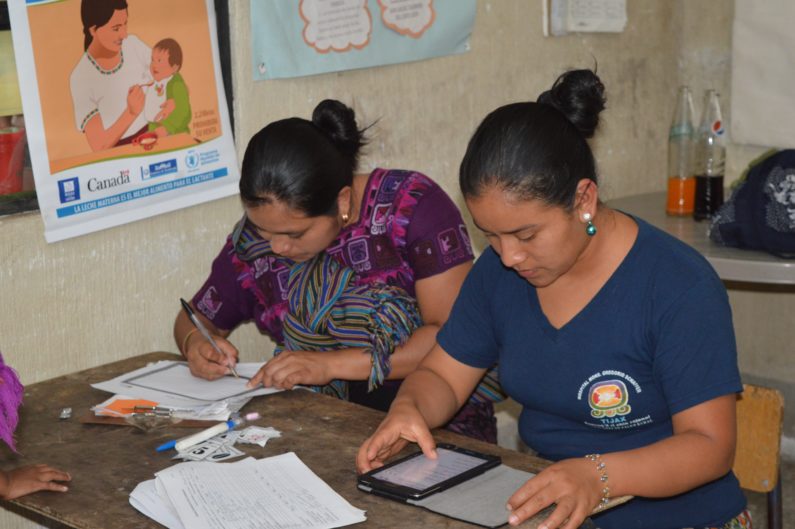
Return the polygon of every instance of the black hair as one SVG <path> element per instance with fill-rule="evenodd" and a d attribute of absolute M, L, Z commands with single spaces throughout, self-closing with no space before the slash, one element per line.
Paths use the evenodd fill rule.
<path fill-rule="evenodd" d="M 495 186 L 520 199 L 539 199 L 550 205 L 557 205 L 569 209 L 573 206 L 577 183 L 584 178 L 597 182 L 595 162 L 587 139 L 593 136 L 598 124 L 599 114 L 605 107 L 604 85 L 592 70 L 571 70 L 558 77 L 551 89 L 541 94 L 536 102 L 513 103 L 496 109 L 483 120 L 470 140 L 460 167 L 459 183 L 464 196 L 478 197 L 485 188 Z"/>
<path fill-rule="evenodd" d="M 364 130 L 357 127 L 354 111 L 339 101 L 333 100 L 324 100 L 314 109 L 311 121 L 294 117 L 270 123 L 252 137 L 248 144 L 244 155 L 239 186 L 242 200 L 246 205 L 257 206 L 275 199 L 310 216 L 333 215 L 337 213 L 337 197 L 341 189 L 351 185 L 361 149 L 365 144 Z"/>
<path fill-rule="evenodd" d="M 84 51 L 87 50 L 93 39 L 90 32 L 90 28 L 95 27 L 101 27 L 108 23 L 116 10 L 124 10 L 128 9 L 126 0 L 82 0 L 81 7 L 81 17 L 83 26 L 84 40 Z"/>

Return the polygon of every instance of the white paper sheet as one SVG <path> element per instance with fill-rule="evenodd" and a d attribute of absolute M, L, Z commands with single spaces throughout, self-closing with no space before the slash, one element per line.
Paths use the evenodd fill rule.
<path fill-rule="evenodd" d="M 132 506 L 145 515 L 170 529 L 185 529 L 185 527 L 181 522 L 177 513 L 169 501 L 164 501 L 164 496 L 157 491 L 156 480 L 153 479 L 139 483 L 131 493 L 129 501 Z"/>
<path fill-rule="evenodd" d="M 364 512 L 352 506 L 312 472 L 293 452 L 260 460 L 249 459 L 232 463 L 189 462 L 175 465 L 158 473 L 155 486 L 160 502 L 151 497 L 151 486 L 136 488 L 131 495 L 131 504 L 146 514 L 153 513 L 166 520 L 169 501 L 184 527 L 195 529 L 271 529 L 282 528 L 329 529 L 365 521 Z"/>
<path fill-rule="evenodd" d="M 548 10 L 548 25 L 545 20 L 544 35 L 562 36 L 572 32 L 624 32 L 627 22 L 626 0 L 547 0 L 543 3 L 544 11 Z"/>
<path fill-rule="evenodd" d="M 255 363 L 238 363 L 239 378 L 227 376 L 214 381 L 210 381 L 192 376 L 186 362 L 161 361 L 109 380 L 92 385 L 95 389 L 152 400 L 163 406 L 172 407 L 190 407 L 229 399 L 242 398 L 264 395 L 281 391 L 274 388 L 262 388 L 248 389 L 244 386 L 263 364 Z"/>

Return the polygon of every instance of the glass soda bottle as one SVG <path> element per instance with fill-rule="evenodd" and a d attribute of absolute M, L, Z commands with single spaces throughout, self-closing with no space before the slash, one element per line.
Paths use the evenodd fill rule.
<path fill-rule="evenodd" d="M 696 134 L 695 147 L 695 178 L 696 184 L 693 217 L 697 220 L 704 220 L 710 218 L 724 202 L 724 174 L 725 162 L 724 129 L 719 101 L 719 95 L 715 90 L 709 89 L 705 93 L 703 116 Z"/>
<path fill-rule="evenodd" d="M 669 132 L 668 151 L 668 179 L 666 211 L 667 215 L 688 216 L 693 213 L 695 193 L 695 180 L 693 170 L 693 109 L 691 92 L 688 86 L 681 86 L 678 91 L 675 111 Z"/>

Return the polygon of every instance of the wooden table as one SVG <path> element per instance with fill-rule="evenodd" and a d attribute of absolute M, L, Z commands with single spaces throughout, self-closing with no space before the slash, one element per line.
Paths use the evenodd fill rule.
<path fill-rule="evenodd" d="M 795 260 L 786 260 L 764 252 L 727 247 L 715 243 L 708 238 L 709 221 L 696 222 L 692 217 L 678 217 L 665 215 L 666 192 L 654 192 L 624 197 L 608 201 L 607 206 L 636 216 L 672 235 L 699 251 L 710 263 L 723 280 L 765 284 L 795 285 Z"/>
<path fill-rule="evenodd" d="M 153 478 L 154 473 L 175 463 L 167 454 L 155 452 L 155 447 L 165 441 L 185 435 L 185 429 L 172 427 L 147 433 L 130 426 L 81 424 L 78 419 L 92 406 L 108 398 L 107 393 L 92 388 L 88 385 L 109 379 L 157 360 L 179 358 L 170 353 L 150 353 L 136 357 L 31 385 L 26 388 L 20 424 L 17 431 L 18 447 L 23 456 L 15 460 L 3 460 L 3 468 L 7 470 L 19 465 L 44 462 L 71 473 L 73 479 L 68 493 L 40 492 L 4 504 L 7 508 L 52 527 L 52 520 L 69 528 L 155 528 L 162 527 L 129 505 L 129 494 L 139 482 Z M 355 527 L 391 529 L 397 527 L 450 528 L 472 528 L 476 526 L 443 517 L 420 508 L 409 506 L 361 492 L 356 487 L 355 456 L 361 442 L 372 433 L 383 417 L 382 412 L 306 391 L 291 391 L 255 398 L 244 408 L 244 412 L 257 411 L 263 416 L 257 424 L 274 427 L 282 432 L 282 437 L 270 440 L 265 448 L 254 445 L 235 445 L 252 456 L 262 458 L 292 451 L 321 478 L 356 507 L 367 511 L 367 521 Z M 452 443 L 501 456 L 505 465 L 536 472 L 549 464 L 541 459 L 440 430 L 434 433 L 437 440 Z M 65 407 L 73 408 L 73 418 L 60 421 L 58 412 Z M 536 528 L 540 520 L 526 522 L 523 527 Z"/>

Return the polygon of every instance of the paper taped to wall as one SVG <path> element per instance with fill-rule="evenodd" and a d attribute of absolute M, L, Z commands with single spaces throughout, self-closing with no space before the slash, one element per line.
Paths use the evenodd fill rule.
<path fill-rule="evenodd" d="M 561 36 L 573 32 L 622 32 L 626 26 L 627 21 L 626 0 L 543 0 L 544 12 L 544 36 Z"/>

